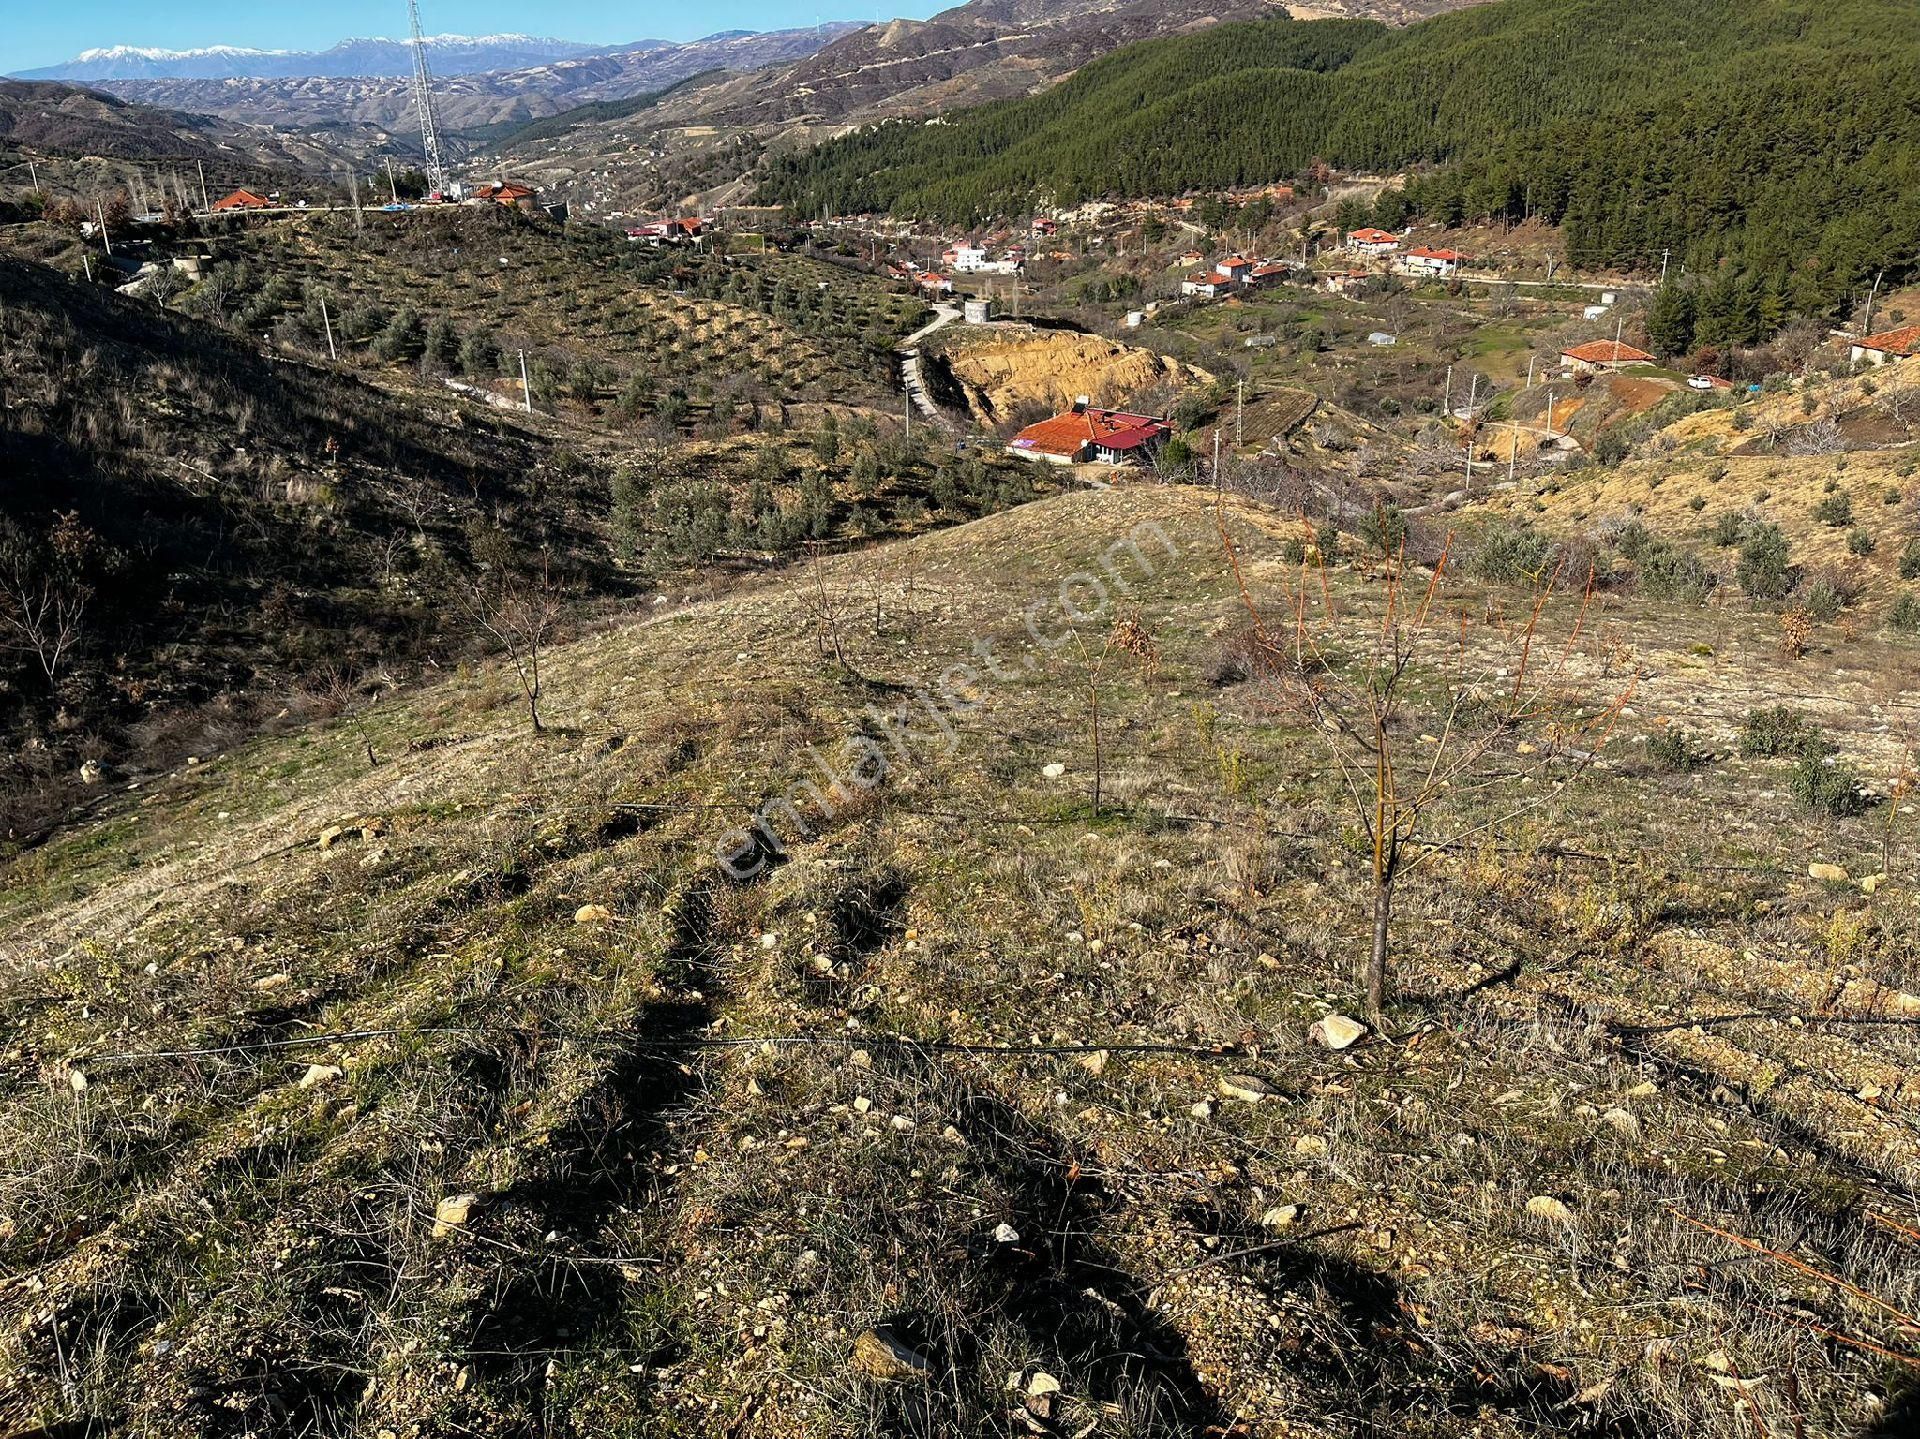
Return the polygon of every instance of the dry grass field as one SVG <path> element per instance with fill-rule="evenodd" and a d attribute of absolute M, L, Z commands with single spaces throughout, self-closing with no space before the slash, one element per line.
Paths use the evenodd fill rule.
<path fill-rule="evenodd" d="M 1307 1038 L 1322 1015 L 1357 1012 L 1352 968 L 1367 931 L 1366 857 L 1326 744 L 1274 701 L 1206 492 L 1143 487 L 1065 494 L 950 530 L 828 559 L 583 639 L 549 657 L 550 732 L 530 734 L 508 673 L 476 665 L 316 727 L 236 745 L 104 798 L 89 820 L 9 862 L 0 896 L 5 1113 L 0 1164 L 0 1429 L 227 1434 L 827 1434 L 1888 1436 L 1912 1432 L 1920 1338 L 1920 1140 L 1909 1085 L 1920 1013 L 1912 801 L 1893 786 L 1911 752 L 1911 650 L 1876 639 L 1783 660 L 1772 614 L 1559 594 L 1531 626 L 1528 591 L 1448 579 L 1395 741 L 1417 754 L 1452 696 L 1499 692 L 1518 644 L 1550 648 L 1554 714 L 1590 711 L 1638 682 L 1591 763 L 1539 737 L 1502 741 L 1424 838 L 1469 834 L 1402 882 L 1387 1026 L 1336 1052 Z M 1264 617 L 1303 579 L 1339 672 L 1381 619 L 1384 561 L 1299 565 L 1294 522 L 1235 502 L 1225 520 Z M 1844 819 L 1799 804 L 1792 760 L 1739 754 L 1749 709 L 1802 708 L 1876 802 Z M 1104 633 L 1135 617 L 1158 656 L 1101 668 L 1102 802 L 1094 807 L 1089 685 Z M 1669 771 L 1646 739 L 1686 727 L 1701 762 Z M 864 755 L 881 782 L 833 791 L 825 774 Z M 787 854 L 738 833 L 760 811 Z M 1535 775 L 1551 802 L 1511 803 Z"/>

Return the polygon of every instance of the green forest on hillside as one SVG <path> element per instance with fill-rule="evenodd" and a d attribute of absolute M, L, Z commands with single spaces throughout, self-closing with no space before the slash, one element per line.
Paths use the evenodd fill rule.
<path fill-rule="evenodd" d="M 1789 313 L 1832 309 L 1881 267 L 1909 267 L 1920 250 L 1920 31 L 1911 0 L 1505 0 L 1392 31 L 1371 22 L 1266 20 L 1132 46 L 1092 64 L 1047 94 L 965 110 L 934 123 L 891 122 L 773 162 L 763 195 L 802 211 L 890 211 L 963 222 L 1091 198 L 1169 194 L 1286 179 L 1320 158 L 1354 172 L 1417 170 L 1408 197 L 1421 212 L 1446 221 L 1537 218 L 1564 225 L 1569 258 L 1578 265 L 1657 269 L 1665 251 L 1694 274 L 1726 269 L 1753 338 Z"/>

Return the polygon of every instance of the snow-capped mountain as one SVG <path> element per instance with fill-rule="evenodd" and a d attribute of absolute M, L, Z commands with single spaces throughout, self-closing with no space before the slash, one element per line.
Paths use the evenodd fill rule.
<path fill-rule="evenodd" d="M 194 79 L 400 76 L 411 72 L 411 45 L 404 39 L 368 37 L 346 39 L 323 51 L 271 50 L 222 45 L 176 50 L 119 45 L 86 50 L 65 64 L 22 72 L 16 78 L 76 82 L 152 79 Z M 448 34 L 427 38 L 436 73 L 460 75 L 526 68 L 591 53 L 602 47 L 551 38 L 513 34 L 473 37 Z M 662 42 L 641 41 L 633 49 Z"/>

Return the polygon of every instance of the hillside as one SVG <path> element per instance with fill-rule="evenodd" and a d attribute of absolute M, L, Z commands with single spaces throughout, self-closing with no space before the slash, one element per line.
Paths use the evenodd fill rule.
<path fill-rule="evenodd" d="M 752 174 L 763 151 L 803 149 L 853 126 L 896 117 L 921 119 L 989 101 L 1041 92 L 1089 62 L 1135 41 L 1204 31 L 1224 21 L 1271 15 L 1281 8 L 1269 0 L 1033 0 L 973 0 L 922 21 L 902 20 L 857 28 L 803 59 L 705 86 L 649 113 L 644 128 L 624 123 L 578 129 L 543 155 L 519 156 L 538 177 L 599 212 L 676 203 L 685 194 L 710 194 L 738 203 L 741 177 Z M 1393 21 L 1458 6 L 1462 0 L 1412 4 L 1355 0 L 1343 10 Z"/>
<path fill-rule="evenodd" d="M 919 307 L 830 267 L 773 256 L 713 267 L 683 299 L 592 249 L 570 250 L 552 227 L 502 211 L 456 211 L 435 243 L 388 220 L 349 250 L 350 219 L 315 216 L 257 233 L 176 296 L 184 316 L 0 254 L 0 362 L 9 400 L 0 417 L 0 462 L 12 478 L 0 493 L 0 730 L 9 756 L 0 772 L 0 842 L 29 838 L 71 801 L 86 765 L 137 771 L 191 747 L 387 687 L 416 667 L 492 647 L 467 602 L 486 553 L 503 542 L 558 603 L 562 629 L 655 585 L 688 594 L 785 561 L 810 544 L 853 545 L 950 524 L 1047 492 L 1051 480 L 1006 460 L 931 448 L 900 434 L 891 412 L 851 402 L 887 396 L 885 372 L 801 339 L 773 311 L 824 336 L 900 333 Z M 536 413 L 524 414 L 517 347 L 525 345 Z M 500 246 L 517 247 L 524 270 L 500 284 Z M 12 226 L 0 234 L 18 244 L 45 227 Z M 644 258 L 614 241 L 617 262 Z"/>
<path fill-rule="evenodd" d="M 767 33 L 725 33 L 682 44 L 655 42 L 482 72 L 436 73 L 436 102 L 443 124 L 459 134 L 534 120 L 588 104 L 656 92 L 698 74 L 719 69 L 750 71 L 800 60 L 854 27 L 837 22 Z M 348 124 L 376 126 L 405 136 L 413 116 L 406 81 L 390 72 L 355 71 L 335 75 L 323 71 L 272 77 L 122 80 L 102 82 L 101 87 L 133 101 L 194 110 L 255 124 L 319 128 Z"/>
<path fill-rule="evenodd" d="M 255 722 L 335 683 L 353 687 L 442 647 L 469 648 L 445 612 L 434 554 L 466 554 L 469 526 L 494 516 L 525 554 L 551 544 L 555 569 L 588 594 L 621 592 L 605 538 L 608 476 L 540 434 L 507 422 L 415 405 L 320 364 L 264 355 L 227 335 L 63 278 L 44 268 L 0 257 L 0 360 L 10 399 L 0 430 L 0 460 L 11 477 L 0 496 L 0 613 L 9 622 L 0 674 L 0 728 L 8 736 L 6 831 L 29 828 L 42 797 L 54 804 L 83 762 L 163 756 L 200 733 L 243 733 Z M 30 644 L 11 622 L 43 592 L 72 618 L 68 645 Z"/>
<path fill-rule="evenodd" d="M 1344 802 L 1318 743 L 1230 659 L 1247 622 L 1205 492 L 1156 488 L 1078 493 L 604 631 L 551 656 L 555 732 L 531 736 L 499 668 L 445 675 L 353 719 L 206 751 L 8 868 L 0 906 L 7 1078 L 0 1187 L 0 1422 L 13 1429 L 613 1434 L 1084 1433 L 1329 1436 L 1908 1434 L 1916 1416 L 1910 1352 L 1919 1144 L 1906 1083 L 1915 1059 L 1910 835 L 1874 891 L 1806 876 L 1809 861 L 1878 872 L 1881 821 L 1810 816 L 1786 792 L 1791 760 L 1727 758 L 1687 776 L 1649 771 L 1639 741 L 1679 720 L 1729 752 L 1746 710 L 1806 684 L 1750 622 L 1617 607 L 1559 663 L 1558 697 L 1575 708 L 1616 691 L 1623 653 L 1644 678 L 1619 734 L 1558 818 L 1435 857 L 1406 897 L 1394 1031 L 1333 1053 L 1305 1035 L 1350 996 L 1350 951 L 1368 922 Z M 1105 808 L 1090 809 L 1085 663 L 1059 631 L 1062 576 L 1120 580 L 1159 657 L 1106 675 Z M 1874 649 L 1822 676 L 1826 733 L 1874 777 L 1898 761 Z M 1445 584 L 1446 647 L 1464 673 L 1489 676 L 1513 643 L 1499 612 L 1526 592 Z M 875 789 L 821 816 L 799 786 L 876 724 L 899 742 Z M 1286 518 L 1233 504 L 1228 518 L 1256 596 L 1298 577 Z M 715 864 L 756 807 L 793 789 L 787 863 L 731 882 Z M 1378 584 L 1341 562 L 1324 591 L 1356 639 L 1375 622 Z M 908 699 L 923 686 L 957 686 L 937 728 Z M 1123 611 L 1079 609 L 1087 642 Z M 1547 611 L 1556 636 L 1575 622 L 1573 595 Z"/>
<path fill-rule="evenodd" d="M 284 171 L 324 167 L 337 157 L 325 140 L 281 134 L 204 115 L 126 102 L 106 94 L 69 85 L 0 79 L 0 145 L 38 154 L 148 162 L 209 160 L 218 169 L 240 166 Z M 8 175 L 8 183 L 24 185 L 27 177 Z"/>
<path fill-rule="evenodd" d="M 1567 256 L 1579 265 L 1658 269 L 1664 252 L 1697 275 L 1727 260 L 1743 304 L 1762 316 L 1835 307 L 1882 266 L 1906 264 L 1920 245 L 1920 117 L 1876 97 L 1912 93 L 1920 79 L 1920 45 L 1900 0 L 1770 0 L 1673 6 L 1642 0 L 1505 0 L 1390 31 L 1342 20 L 1305 23 L 1275 19 L 1136 46 L 1086 66 L 1054 91 L 947 116 L 941 125 L 887 124 L 775 159 L 762 197 L 808 212 L 893 211 L 960 220 L 1101 196 L 1167 194 L 1292 177 L 1316 158 L 1362 172 L 1441 166 L 1408 190 L 1414 205 L 1444 220 L 1536 217 L 1564 225 Z"/>

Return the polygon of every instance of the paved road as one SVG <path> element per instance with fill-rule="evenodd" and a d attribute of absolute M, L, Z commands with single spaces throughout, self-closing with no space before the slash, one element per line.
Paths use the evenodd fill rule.
<path fill-rule="evenodd" d="M 912 404 L 928 419 L 949 429 L 954 428 L 953 421 L 927 395 L 921 380 L 919 343 L 930 335 L 961 318 L 963 310 L 951 304 L 941 303 L 935 305 L 935 319 L 905 338 L 897 352 L 901 360 L 901 376 L 903 387 Z"/>

